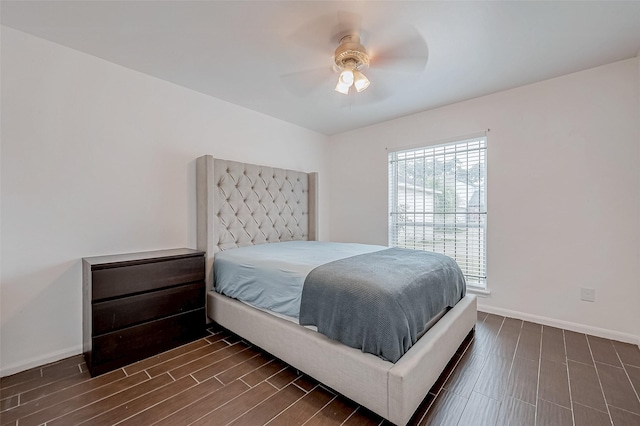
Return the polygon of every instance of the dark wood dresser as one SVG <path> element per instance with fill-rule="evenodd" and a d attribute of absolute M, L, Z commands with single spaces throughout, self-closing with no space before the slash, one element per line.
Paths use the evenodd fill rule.
<path fill-rule="evenodd" d="M 92 376 L 98 375 L 199 338 L 204 335 L 206 321 L 205 304 L 205 252 L 189 249 L 169 250 L 83 258 L 83 350 L 88 368 Z"/>

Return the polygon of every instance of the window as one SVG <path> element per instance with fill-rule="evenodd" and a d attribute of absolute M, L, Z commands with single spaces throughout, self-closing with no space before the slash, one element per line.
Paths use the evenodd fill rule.
<path fill-rule="evenodd" d="M 389 246 L 437 252 L 450 256 L 456 260 L 466 277 L 467 285 L 486 288 L 486 136 L 446 144 L 399 151 L 389 153 Z"/>

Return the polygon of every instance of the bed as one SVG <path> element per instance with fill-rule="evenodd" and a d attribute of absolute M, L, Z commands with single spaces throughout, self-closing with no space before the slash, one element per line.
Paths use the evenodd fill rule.
<path fill-rule="evenodd" d="M 318 203 L 317 174 L 299 172 L 216 159 L 211 156 L 201 156 L 196 161 L 197 223 L 197 248 L 207 252 L 206 268 L 207 294 L 207 314 L 209 318 L 298 369 L 399 426 L 407 423 L 475 323 L 476 319 L 476 300 L 474 295 L 466 295 L 440 318 L 397 362 L 393 363 L 330 339 L 315 331 L 213 291 L 213 264 L 216 253 L 233 248 L 287 241 L 317 240 L 318 223 L 317 208 Z"/>

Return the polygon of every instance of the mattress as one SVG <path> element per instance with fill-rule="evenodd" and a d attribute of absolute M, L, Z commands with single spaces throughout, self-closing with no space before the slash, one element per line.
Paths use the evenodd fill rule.
<path fill-rule="evenodd" d="M 335 261 L 363 254 L 384 250 L 389 247 L 374 245 L 311 241 L 292 241 L 275 243 L 254 245 L 222 251 L 215 255 L 214 268 L 214 288 L 217 292 L 239 300 L 249 305 L 297 320 L 299 316 L 303 285 L 308 274 L 317 267 Z"/>
<path fill-rule="evenodd" d="M 214 290 L 251 306 L 305 326 L 309 326 L 332 339 L 395 363 L 409 350 L 442 312 L 454 306 L 465 294 L 464 276 L 453 259 L 441 254 L 380 246 L 310 241 L 296 241 L 257 245 L 231 249 L 216 254 L 214 264 Z"/>

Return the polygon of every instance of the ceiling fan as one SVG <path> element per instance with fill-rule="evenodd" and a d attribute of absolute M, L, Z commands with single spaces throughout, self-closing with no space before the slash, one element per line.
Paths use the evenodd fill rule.
<path fill-rule="evenodd" d="M 340 93 L 347 95 L 351 86 L 354 86 L 357 92 L 361 92 L 370 86 L 370 82 L 367 78 L 361 71 L 364 67 L 368 67 L 370 63 L 370 59 L 364 47 L 360 42 L 360 37 L 356 34 L 350 34 L 341 38 L 340 44 L 334 53 L 334 60 L 335 64 L 341 72 L 335 90 Z"/>
<path fill-rule="evenodd" d="M 362 92 L 370 87 L 373 92 L 367 96 L 367 100 L 379 100 L 387 97 L 399 88 L 397 82 L 406 80 L 406 73 L 418 73 L 424 71 L 428 57 L 428 47 L 423 37 L 413 26 L 386 19 L 382 19 L 370 26 L 362 25 L 363 16 L 352 12 L 338 11 L 336 24 L 336 15 L 326 15 L 302 26 L 291 38 L 297 44 L 308 50 L 309 48 L 318 53 L 316 61 L 318 68 L 309 69 L 284 75 L 285 85 L 295 94 L 303 96 L 320 87 L 325 87 L 326 82 L 337 78 L 334 90 L 344 95 Z M 325 59 L 337 43 L 331 63 Z M 400 79 L 392 73 L 404 73 Z M 323 67 L 319 60 L 326 61 Z"/>

